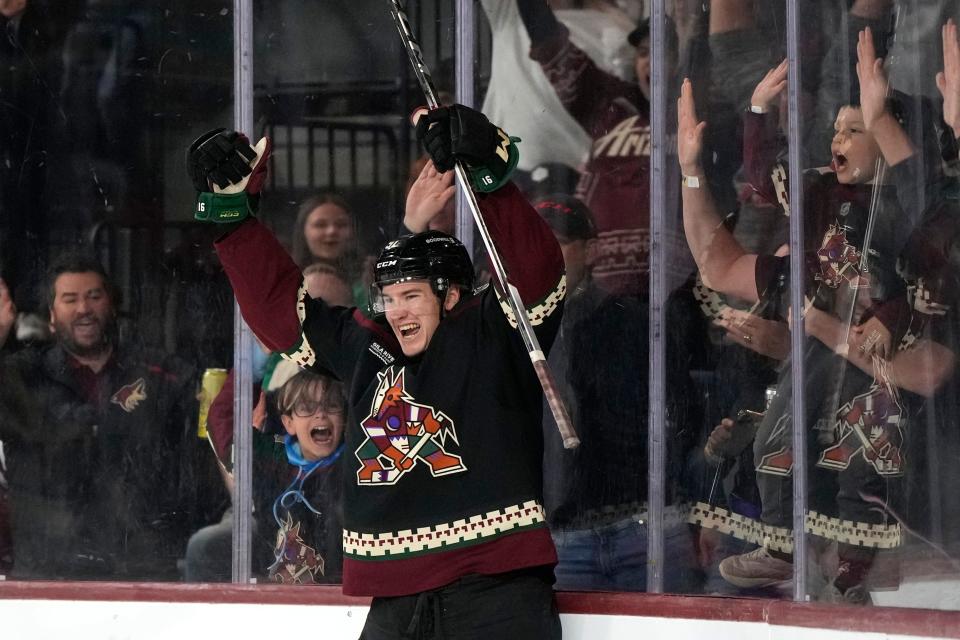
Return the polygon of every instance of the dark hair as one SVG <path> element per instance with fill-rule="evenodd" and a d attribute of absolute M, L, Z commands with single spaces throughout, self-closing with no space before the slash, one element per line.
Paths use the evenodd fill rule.
<path fill-rule="evenodd" d="M 311 253 L 307 245 L 304 230 L 309 215 L 317 208 L 325 204 L 332 204 L 342 209 L 351 219 L 353 235 L 353 246 L 349 247 L 334 266 L 340 271 L 342 276 L 350 282 L 357 278 L 359 271 L 358 231 L 356 218 L 346 200 L 338 194 L 326 192 L 312 196 L 303 201 L 299 207 L 294 225 L 291 243 L 291 251 L 293 260 L 302 271 L 317 260 Z"/>
<path fill-rule="evenodd" d="M 322 398 L 333 393 L 344 405 L 346 401 L 343 384 L 328 376 L 318 374 L 311 371 L 303 370 L 294 375 L 281 386 L 276 395 L 276 404 L 279 415 L 289 415 L 293 412 L 294 408 L 305 396 L 315 394 L 318 390 Z"/>
<path fill-rule="evenodd" d="M 955 158 L 955 147 L 952 143 L 952 136 L 946 135 L 947 127 L 931 99 L 923 95 L 912 95 L 893 89 L 885 101 L 886 108 L 904 131 L 917 151 L 922 162 L 924 174 L 923 179 L 929 182 L 942 174 L 942 164 L 945 158 Z M 837 108 L 836 113 L 845 108 L 863 109 L 860 102 L 859 82 L 851 87 L 848 100 Z"/>
<path fill-rule="evenodd" d="M 87 254 L 69 253 L 61 256 L 54 261 L 47 270 L 45 283 L 47 307 L 52 310 L 55 301 L 56 293 L 56 282 L 60 275 L 67 273 L 95 273 L 99 275 L 102 281 L 104 289 L 110 300 L 112 306 L 116 309 L 120 302 L 119 290 L 115 286 L 100 262 L 94 257 Z"/>
<path fill-rule="evenodd" d="M 651 22 L 649 18 L 644 18 L 639 21 L 635 29 L 628 34 L 627 38 L 628 42 L 631 46 L 636 47 L 645 39 L 651 38 Z M 668 52 L 675 54 L 679 51 L 679 39 L 675 23 L 670 16 L 665 16 L 665 24 L 666 48 Z"/>

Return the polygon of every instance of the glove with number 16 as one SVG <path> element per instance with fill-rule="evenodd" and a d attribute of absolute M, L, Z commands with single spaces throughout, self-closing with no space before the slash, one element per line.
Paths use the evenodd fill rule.
<path fill-rule="evenodd" d="M 188 149 L 186 158 L 189 175 L 198 194 L 194 216 L 197 220 L 224 224 L 238 222 L 256 213 L 259 203 L 259 195 L 267 174 L 267 163 L 271 148 L 271 141 L 264 136 L 253 148 L 244 134 L 219 128 L 207 132 L 196 139 Z"/>
<path fill-rule="evenodd" d="M 504 185 L 517 165 L 519 154 L 516 144 L 521 139 L 509 136 L 501 129 L 490 122 L 484 114 L 459 104 L 441 107 L 425 113 L 416 121 L 416 134 L 440 173 L 453 169 L 457 160 L 463 160 L 473 189 L 482 192 L 492 192 Z"/>

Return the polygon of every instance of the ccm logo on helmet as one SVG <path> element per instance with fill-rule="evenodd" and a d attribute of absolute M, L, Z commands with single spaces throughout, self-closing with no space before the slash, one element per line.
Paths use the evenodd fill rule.
<path fill-rule="evenodd" d="M 393 259 L 395 260 L 390 260 L 379 262 L 376 264 L 376 268 L 379 269 L 385 267 L 393 266 L 397 264 L 397 260 Z"/>
<path fill-rule="evenodd" d="M 426 239 L 426 243 L 431 243 L 440 242 L 451 243 L 453 239 L 445 237 L 434 237 Z"/>

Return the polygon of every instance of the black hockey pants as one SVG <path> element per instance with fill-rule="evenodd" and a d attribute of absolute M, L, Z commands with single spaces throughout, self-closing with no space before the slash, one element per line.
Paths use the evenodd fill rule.
<path fill-rule="evenodd" d="M 489 576 L 469 575 L 441 588 L 407 596 L 374 599 L 359 640 L 488 640 L 492 638 L 552 640 L 560 640 L 562 636 L 558 611 L 552 587 L 552 570 L 543 567 Z"/>

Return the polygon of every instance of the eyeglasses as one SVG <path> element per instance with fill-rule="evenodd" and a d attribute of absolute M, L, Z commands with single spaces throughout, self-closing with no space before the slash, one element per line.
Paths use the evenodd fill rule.
<path fill-rule="evenodd" d="M 307 418 L 312 417 L 320 412 L 330 415 L 342 414 L 344 411 L 344 407 L 343 403 L 334 401 L 299 401 L 294 406 L 292 412 L 296 417 Z"/>

